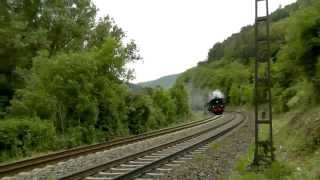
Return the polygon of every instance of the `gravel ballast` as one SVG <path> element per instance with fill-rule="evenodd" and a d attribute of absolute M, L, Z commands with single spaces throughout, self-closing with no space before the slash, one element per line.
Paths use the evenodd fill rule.
<path fill-rule="evenodd" d="M 157 146 L 161 144 L 165 144 L 202 131 L 222 123 L 226 120 L 230 119 L 232 115 L 230 114 L 225 114 L 224 117 L 218 119 L 214 121 L 195 127 L 186 129 L 178 132 L 172 133 L 158 137 L 153 138 L 143 141 L 134 143 L 108 150 L 91 154 L 66 161 L 51 165 L 45 167 L 40 169 L 35 169 L 30 172 L 24 172 L 12 177 L 6 177 L 1 179 L 8 180 L 31 180 L 38 179 L 36 180 L 58 179 L 62 178 L 80 171 L 98 166 L 126 156 L 147 150 Z"/>
<path fill-rule="evenodd" d="M 159 179 L 164 180 L 174 179 L 175 180 L 210 180 L 227 179 L 231 172 L 234 167 L 236 160 L 242 155 L 246 153 L 249 146 L 254 140 L 254 123 L 252 115 L 248 115 L 248 120 L 245 124 L 238 128 L 233 131 L 226 136 L 213 143 L 209 144 L 209 147 L 204 153 L 194 156 L 193 159 L 189 160 L 185 163 L 175 168 L 171 171 L 160 177 Z"/>

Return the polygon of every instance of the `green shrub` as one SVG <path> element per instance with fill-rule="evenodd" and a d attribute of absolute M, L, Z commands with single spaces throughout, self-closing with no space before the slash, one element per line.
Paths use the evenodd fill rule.
<path fill-rule="evenodd" d="M 184 119 L 190 116 L 190 110 L 188 100 L 188 94 L 185 85 L 180 81 L 178 81 L 170 90 L 171 97 L 175 103 L 176 117 L 179 119 Z"/>
<path fill-rule="evenodd" d="M 60 145 L 59 149 L 69 148 L 73 148 L 79 146 L 87 144 L 91 144 L 95 143 L 102 142 L 106 139 L 106 134 L 101 131 L 91 126 L 89 127 L 84 127 L 79 126 L 75 127 L 72 127 L 67 129 L 65 135 L 60 135 L 59 142 L 57 145 Z"/>
<path fill-rule="evenodd" d="M 19 119 L 9 118 L 11 119 L 0 120 L 0 162 L 16 157 L 24 157 L 29 155 L 33 152 L 39 152 L 46 151 L 51 149 L 55 149 L 56 140 L 56 135 L 55 131 L 54 126 L 51 122 L 41 120 L 36 118 L 30 119 Z"/>
<path fill-rule="evenodd" d="M 158 112 L 157 113 L 159 117 L 157 119 L 159 126 L 163 127 L 169 124 L 174 122 L 176 117 L 176 110 L 177 108 L 175 102 L 171 97 L 171 94 L 167 91 L 163 89 L 159 88 L 156 89 L 155 88 L 151 95 L 153 100 L 153 103 L 156 108 Z"/>
<path fill-rule="evenodd" d="M 152 99 L 149 95 L 145 94 L 134 94 L 129 97 L 128 98 L 127 102 L 129 107 L 128 112 L 128 126 L 130 133 L 134 134 L 138 134 L 144 132 L 148 130 L 157 128 L 157 124 L 156 119 L 160 117 L 155 117 L 156 113 L 153 103 Z"/>

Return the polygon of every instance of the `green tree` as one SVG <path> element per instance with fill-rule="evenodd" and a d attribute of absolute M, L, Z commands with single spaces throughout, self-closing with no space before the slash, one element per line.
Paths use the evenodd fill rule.
<path fill-rule="evenodd" d="M 144 132 L 148 130 L 157 128 L 157 124 L 156 120 L 155 113 L 155 109 L 153 105 L 153 101 L 151 97 L 149 95 L 145 94 L 132 94 L 132 95 L 128 97 L 127 102 L 129 106 L 128 113 L 128 125 L 130 132 L 134 134 L 138 134 Z"/>
<path fill-rule="evenodd" d="M 224 55 L 224 48 L 222 43 L 217 43 L 209 50 L 208 57 L 208 61 L 212 61 L 221 59 Z"/>
<path fill-rule="evenodd" d="M 176 114 L 178 118 L 186 118 L 190 115 L 190 111 L 188 101 L 188 94 L 184 84 L 180 81 L 178 80 L 176 84 L 170 89 L 171 97 L 175 103 L 176 107 Z"/>
<path fill-rule="evenodd" d="M 153 101 L 155 108 L 159 110 L 159 114 L 162 114 L 163 118 L 161 120 L 158 116 L 158 124 L 163 127 L 164 126 L 172 123 L 175 121 L 176 111 L 177 108 L 173 98 L 171 98 L 171 96 L 169 92 L 164 90 L 161 88 L 156 88 L 153 92 L 151 96 L 152 96 Z"/>
<path fill-rule="evenodd" d="M 28 77 L 25 88 L 17 91 L 17 97 L 12 101 L 11 114 L 17 116 L 24 116 L 39 117 L 45 119 L 51 119 L 55 121 L 58 128 L 63 131 L 65 127 L 69 127 L 77 125 L 94 126 L 99 122 L 99 128 L 108 131 L 112 134 L 110 129 L 117 132 L 122 128 L 118 126 L 125 118 L 122 112 L 125 112 L 124 100 L 126 95 L 126 90 L 120 79 L 126 77 L 124 65 L 131 60 L 128 54 L 127 48 L 118 41 L 113 38 L 108 38 L 101 48 L 93 50 L 89 52 L 79 53 L 63 54 L 52 57 L 47 54 L 38 57 L 34 60 L 34 64 Z"/>
<path fill-rule="evenodd" d="M 24 87 L 24 79 L 26 74 L 31 69 L 33 59 L 37 56 L 39 52 L 45 50 L 49 52 L 49 56 L 53 56 L 60 52 L 78 52 L 86 49 L 85 45 L 88 40 L 88 35 L 95 24 L 96 9 L 91 0 L 64 0 L 60 1 L 38 0 L 28 0 L 10 1 L 0 1 L 0 4 L 0 66 L 0 75 L 5 83 L 5 86 L 1 86 L 0 92 L 0 96 L 11 99 L 15 89 Z"/>

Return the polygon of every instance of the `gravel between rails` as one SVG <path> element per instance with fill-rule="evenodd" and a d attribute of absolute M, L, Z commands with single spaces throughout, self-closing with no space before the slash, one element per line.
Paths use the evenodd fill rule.
<path fill-rule="evenodd" d="M 172 133 L 158 137 L 153 138 L 143 141 L 127 145 L 104 151 L 95 153 L 69 160 L 65 162 L 61 162 L 54 165 L 50 165 L 40 169 L 35 169 L 29 172 L 22 172 L 15 176 L 2 178 L 4 180 L 36 180 L 59 179 L 83 170 L 95 167 L 99 165 L 107 163 L 114 160 L 152 148 L 165 143 L 171 142 L 176 140 L 199 132 L 221 123 L 227 119 L 230 119 L 232 115 L 230 114 L 225 114 L 224 117 L 220 118 L 215 121 L 210 122 L 196 127 L 186 129 L 178 132 Z"/>
<path fill-rule="evenodd" d="M 254 140 L 254 122 L 252 114 L 246 113 L 248 117 L 248 121 L 243 125 L 228 135 L 210 144 L 208 149 L 203 153 L 196 156 L 191 160 L 189 160 L 181 166 L 176 167 L 171 171 L 162 176 L 157 179 L 164 180 L 214 180 L 227 179 L 231 172 L 234 167 L 236 160 L 242 155 L 246 153 L 249 146 Z"/>
<path fill-rule="evenodd" d="M 123 180 L 131 179 L 135 179 L 135 177 L 140 177 L 139 174 L 145 174 L 142 172 L 148 172 L 150 170 L 159 166 L 159 164 L 167 163 L 168 161 L 173 160 L 173 162 L 181 162 L 176 159 L 182 153 L 186 153 L 188 149 L 196 146 L 200 146 L 199 144 L 218 135 L 222 133 L 226 130 L 238 125 L 245 120 L 240 117 L 237 113 L 235 117 L 232 121 L 228 121 L 220 127 L 215 126 L 215 128 L 205 132 L 201 132 L 201 134 L 197 136 L 182 142 L 151 152 L 142 156 L 136 157 L 111 168 L 106 169 L 101 172 L 96 174 L 96 177 L 108 179 L 125 179 Z M 124 166 L 134 168 L 131 170 L 117 170 L 123 168 Z M 163 155 L 157 155 L 158 153 Z M 112 169 L 116 167 L 118 169 Z M 90 177 L 89 179 L 95 179 Z"/>

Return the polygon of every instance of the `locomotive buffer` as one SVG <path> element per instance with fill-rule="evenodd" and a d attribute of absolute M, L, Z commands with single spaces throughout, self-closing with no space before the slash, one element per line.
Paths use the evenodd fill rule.
<path fill-rule="evenodd" d="M 255 0 L 255 51 L 256 55 L 255 66 L 255 88 L 254 92 L 255 100 L 255 148 L 253 164 L 256 167 L 263 165 L 269 165 L 274 159 L 273 137 L 272 132 L 272 115 L 271 92 L 270 69 L 270 63 L 271 58 L 270 53 L 270 42 L 269 13 L 268 0 Z"/>

